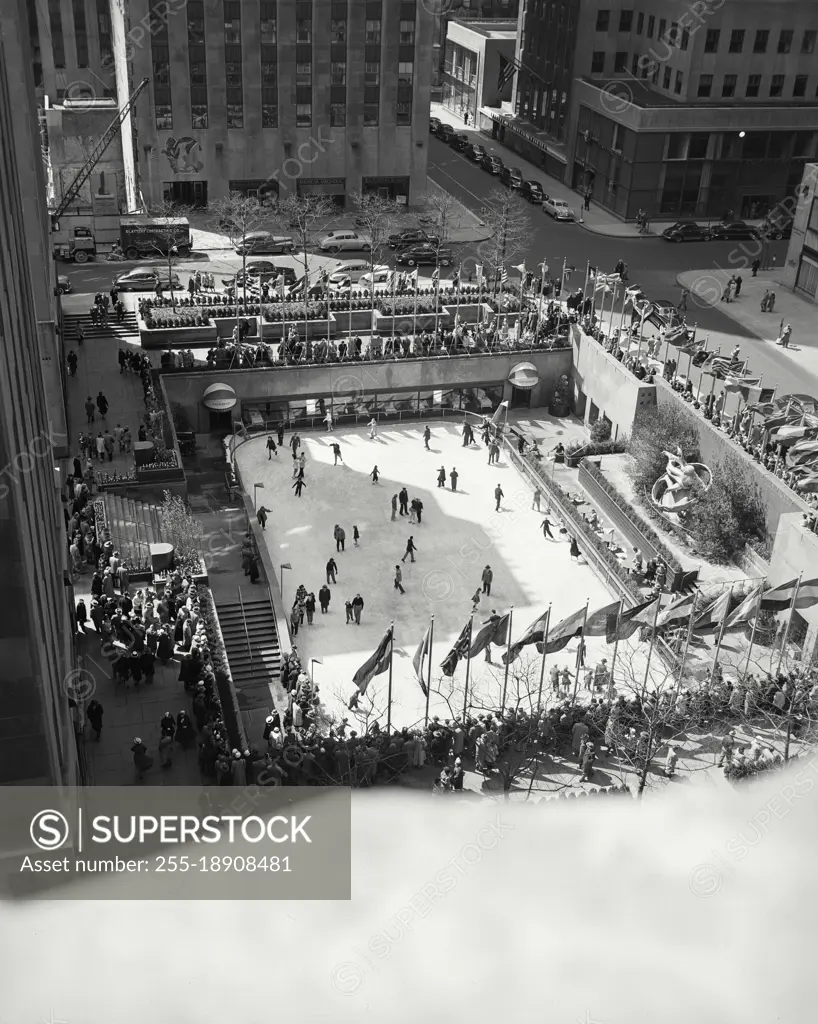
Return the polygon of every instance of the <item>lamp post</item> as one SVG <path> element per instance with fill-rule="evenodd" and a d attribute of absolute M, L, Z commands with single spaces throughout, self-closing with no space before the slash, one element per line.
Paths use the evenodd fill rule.
<path fill-rule="evenodd" d="M 263 482 L 257 482 L 253 484 L 253 506 L 256 511 L 258 507 L 257 502 L 257 489 L 264 489 L 265 486 Z"/>
<path fill-rule="evenodd" d="M 283 600 L 283 571 L 292 569 L 291 563 L 283 563 L 280 567 L 280 573 L 279 580 L 282 596 Z"/>
<path fill-rule="evenodd" d="M 315 679 L 313 664 L 323 664 L 321 660 L 317 658 L 310 658 L 310 678 L 314 683 Z"/>

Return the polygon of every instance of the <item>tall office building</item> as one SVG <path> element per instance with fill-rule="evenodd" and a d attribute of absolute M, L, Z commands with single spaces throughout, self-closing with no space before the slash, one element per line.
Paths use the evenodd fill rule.
<path fill-rule="evenodd" d="M 591 187 L 595 201 L 624 217 L 633 217 L 640 206 L 655 217 L 699 216 L 716 218 L 731 209 L 736 217 L 760 216 L 797 187 L 807 161 L 815 155 L 818 126 L 818 66 L 815 55 L 818 32 L 818 5 L 808 0 L 731 0 L 691 5 L 681 0 L 623 0 L 527 0 L 521 12 L 514 98 L 508 116 L 495 116 L 495 132 L 509 145 L 577 188 Z"/>
<path fill-rule="evenodd" d="M 68 703 L 73 657 L 72 601 L 56 459 L 67 454 L 60 351 L 55 326 L 54 281 L 32 59 L 27 35 L 26 0 L 0 0 L 0 233 L 0 431 L 0 681 L 0 784 L 61 784 L 76 781 L 77 747 Z"/>

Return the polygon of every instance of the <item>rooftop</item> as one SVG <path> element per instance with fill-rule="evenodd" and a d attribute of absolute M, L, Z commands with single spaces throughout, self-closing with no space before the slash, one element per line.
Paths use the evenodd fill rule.
<path fill-rule="evenodd" d="M 503 19 L 468 20 L 456 17 L 453 22 L 487 38 L 517 38 L 517 20 Z"/>

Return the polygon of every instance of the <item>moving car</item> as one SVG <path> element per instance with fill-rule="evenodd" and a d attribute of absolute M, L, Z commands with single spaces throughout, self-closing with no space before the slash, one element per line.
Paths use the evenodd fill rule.
<path fill-rule="evenodd" d="M 734 221 L 727 223 L 721 223 L 713 225 L 710 230 L 713 238 L 720 240 L 741 240 L 754 238 L 760 233 L 757 228 L 750 225 L 743 221 Z"/>
<path fill-rule="evenodd" d="M 574 212 L 567 204 L 564 200 L 548 197 L 543 201 L 543 209 L 553 217 L 558 220 L 574 220 Z"/>
<path fill-rule="evenodd" d="M 157 283 L 161 282 L 163 288 L 181 289 L 181 280 L 175 272 L 168 273 L 167 269 L 159 268 L 136 268 L 117 276 L 114 282 L 118 291 L 151 291 L 155 290 Z"/>
<path fill-rule="evenodd" d="M 337 252 L 349 250 L 354 251 L 371 251 L 371 237 L 349 230 L 337 230 L 331 232 L 319 241 L 318 246 L 322 251 Z"/>
<path fill-rule="evenodd" d="M 422 229 L 406 229 L 388 237 L 388 243 L 390 248 L 397 249 L 419 244 L 426 243 L 437 244 L 439 240 L 438 236 L 431 235 Z"/>
<path fill-rule="evenodd" d="M 479 144 L 471 144 L 464 152 L 467 157 L 477 163 L 481 163 L 486 156 L 488 155 L 485 147 Z"/>
<path fill-rule="evenodd" d="M 432 115 L 429 120 L 429 129 L 430 133 L 436 133 L 441 123 L 440 119 Z"/>
<path fill-rule="evenodd" d="M 538 182 L 531 180 L 523 181 L 520 187 L 520 195 L 524 198 L 533 203 L 540 204 L 549 197 L 544 192 L 542 186 Z"/>
<path fill-rule="evenodd" d="M 437 128 L 436 135 L 444 141 L 448 141 L 449 137 L 455 133 L 454 127 L 445 123 L 440 123 Z"/>
<path fill-rule="evenodd" d="M 374 283 L 374 289 L 377 293 L 391 290 L 394 273 L 390 266 L 382 265 L 376 267 L 372 273 L 366 273 L 361 276 L 357 284 L 361 288 L 371 289 Z"/>
<path fill-rule="evenodd" d="M 265 231 L 247 233 L 236 246 L 235 250 L 238 255 L 255 254 L 283 254 L 292 252 L 295 247 L 294 239 L 287 236 L 277 236 Z"/>
<path fill-rule="evenodd" d="M 72 291 L 71 283 L 68 277 L 63 275 L 59 275 L 57 281 L 57 295 L 63 295 Z"/>
<path fill-rule="evenodd" d="M 790 239 L 792 232 L 792 220 L 773 220 L 766 218 L 759 227 L 759 232 L 764 238 L 777 240 L 782 239 Z"/>
<path fill-rule="evenodd" d="M 470 144 L 469 136 L 465 134 L 455 134 L 449 137 L 448 141 L 452 149 L 459 151 L 465 151 Z"/>
<path fill-rule="evenodd" d="M 666 229 L 662 232 L 662 236 L 667 240 L 674 242 L 697 241 L 709 241 L 712 237 L 712 233 L 709 227 L 702 226 L 694 221 L 679 221 Z"/>
<path fill-rule="evenodd" d="M 370 265 L 368 260 L 339 260 L 329 267 L 330 272 L 329 283 L 331 287 L 339 284 L 348 279 L 353 284 L 357 283 L 363 275 L 370 272 Z"/>
<path fill-rule="evenodd" d="M 514 190 L 518 190 L 522 186 L 523 180 L 522 173 L 519 168 L 513 167 L 504 167 L 500 170 L 500 179 L 503 184 Z"/>
<path fill-rule="evenodd" d="M 502 160 L 498 157 L 487 153 L 481 160 L 481 165 L 483 169 L 494 175 L 499 175 L 504 167 Z"/>
<path fill-rule="evenodd" d="M 421 244 L 398 252 L 396 262 L 410 266 L 434 264 L 439 264 L 444 267 L 451 266 L 453 262 L 453 253 L 447 249 L 438 250 L 436 246 L 425 244 Z"/>

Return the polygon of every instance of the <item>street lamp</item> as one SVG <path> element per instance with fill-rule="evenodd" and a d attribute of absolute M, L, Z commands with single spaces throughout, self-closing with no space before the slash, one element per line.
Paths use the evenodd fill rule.
<path fill-rule="evenodd" d="M 263 482 L 258 482 L 253 484 L 253 503 L 254 509 L 258 509 L 257 500 L 257 489 L 264 489 L 265 486 Z"/>
<path fill-rule="evenodd" d="M 323 663 L 320 659 L 316 658 L 310 658 L 310 670 L 309 675 L 312 682 L 315 682 L 315 677 L 313 667 L 314 664 L 319 664 L 323 665 Z"/>
<path fill-rule="evenodd" d="M 281 586 L 282 596 L 283 598 L 283 570 L 292 570 L 292 567 L 290 563 L 283 563 L 280 567 L 280 582 Z"/>

